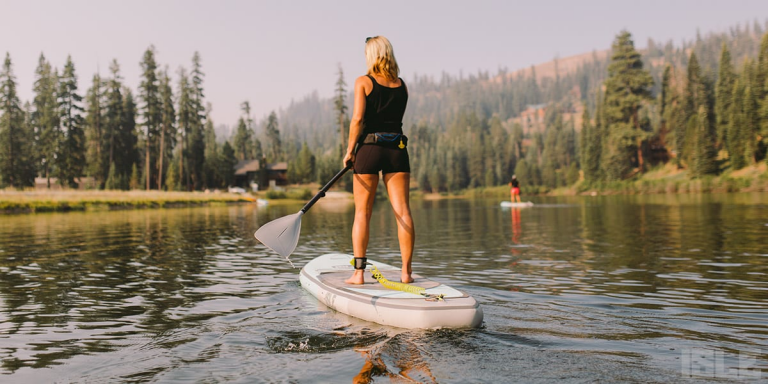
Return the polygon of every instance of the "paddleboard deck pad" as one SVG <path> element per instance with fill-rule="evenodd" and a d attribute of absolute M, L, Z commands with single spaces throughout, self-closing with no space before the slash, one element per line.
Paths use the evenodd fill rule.
<path fill-rule="evenodd" d="M 534 205 L 534 203 L 529 201 L 527 202 L 519 202 L 501 201 L 500 206 L 505 208 L 520 207 L 530 207 Z"/>
<path fill-rule="evenodd" d="M 429 329 L 440 328 L 473 328 L 482 325 L 483 312 L 476 300 L 465 293 L 444 284 L 413 274 L 414 282 L 410 284 L 425 288 L 427 295 L 444 295 L 441 301 L 410 293 L 385 288 L 370 275 L 370 266 L 366 267 L 365 284 L 361 285 L 346 284 L 345 280 L 351 276 L 354 270 L 350 262 L 354 256 L 346 254 L 327 254 L 315 258 L 304 266 L 300 273 L 300 282 L 303 287 L 325 305 L 339 312 L 368 321 L 396 327 Z M 368 259 L 368 263 L 377 267 L 387 280 L 400 282 L 400 268 Z"/>

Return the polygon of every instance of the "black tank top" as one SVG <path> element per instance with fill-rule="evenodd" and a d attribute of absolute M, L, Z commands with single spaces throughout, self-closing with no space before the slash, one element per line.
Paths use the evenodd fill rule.
<path fill-rule="evenodd" d="M 368 75 L 373 84 L 373 89 L 366 97 L 366 108 L 363 121 L 364 125 L 363 134 L 383 132 L 403 133 L 402 128 L 402 121 L 408 98 L 407 90 L 404 81 L 400 78 L 401 86 L 393 88 L 383 86 L 377 83 L 373 76 Z"/>

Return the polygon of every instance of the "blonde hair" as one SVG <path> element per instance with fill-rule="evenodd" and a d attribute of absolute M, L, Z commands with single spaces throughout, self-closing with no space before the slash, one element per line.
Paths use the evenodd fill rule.
<path fill-rule="evenodd" d="M 367 74 L 372 75 L 377 75 L 382 76 L 391 81 L 397 80 L 399 75 L 399 69 L 392 46 L 388 39 L 383 36 L 376 36 L 367 39 L 365 47 L 365 53 L 367 65 Z"/>

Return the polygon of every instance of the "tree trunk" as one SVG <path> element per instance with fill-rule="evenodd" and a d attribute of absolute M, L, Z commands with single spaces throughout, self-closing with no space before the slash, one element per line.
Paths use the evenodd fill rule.
<path fill-rule="evenodd" d="M 113 128 L 113 132 L 111 132 L 110 137 L 110 143 L 109 162 L 108 167 L 107 169 L 112 166 L 113 161 L 114 145 L 114 134 L 115 136 L 114 129 Z"/>
<path fill-rule="evenodd" d="M 160 147 L 159 161 L 158 182 L 158 190 L 163 190 L 163 171 L 164 149 L 164 139 L 166 128 L 166 124 L 164 124 L 161 132 Z"/>
<path fill-rule="evenodd" d="M 183 164 L 184 166 L 184 134 L 182 130 L 181 135 L 181 144 L 179 162 L 179 172 L 178 185 L 181 186 L 183 182 L 184 169 Z"/>
<path fill-rule="evenodd" d="M 150 190 L 150 179 L 151 181 L 150 172 L 150 130 L 148 125 L 147 129 L 147 133 L 145 149 L 146 149 L 145 162 L 145 168 L 146 186 L 146 190 Z"/>
<path fill-rule="evenodd" d="M 11 107 L 9 102 L 6 110 L 9 115 L 8 118 L 9 125 L 8 126 L 9 141 L 8 139 L 9 155 L 9 169 L 10 173 L 9 177 L 11 186 L 16 187 L 14 178 L 15 168 L 13 164 L 14 163 L 13 142 L 13 119 Z"/>
<path fill-rule="evenodd" d="M 638 111 L 636 108 L 633 113 L 633 120 L 635 128 L 638 132 L 638 137 L 636 141 L 637 148 L 638 164 L 638 169 L 640 173 L 644 173 L 644 162 L 642 150 L 642 140 L 639 134 L 641 130 L 639 124 Z"/>
<path fill-rule="evenodd" d="M 97 155 L 97 165 L 101 165 L 103 160 L 101 156 L 102 148 L 102 134 L 100 124 L 100 116 L 101 110 L 99 104 L 97 107 L 97 113 L 95 117 L 95 124 L 97 139 L 96 147 Z M 96 175 L 98 179 L 102 175 Z M 100 185 L 102 180 L 98 180 Z"/>

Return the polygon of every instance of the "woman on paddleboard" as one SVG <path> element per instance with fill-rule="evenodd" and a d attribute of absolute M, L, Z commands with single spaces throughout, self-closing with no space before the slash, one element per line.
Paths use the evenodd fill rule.
<path fill-rule="evenodd" d="M 510 183 L 509 183 L 511 190 L 510 189 L 511 196 L 511 200 L 514 204 L 514 202 L 520 203 L 521 202 L 520 197 L 520 192 L 519 183 L 517 179 L 516 180 L 516 175 L 513 175 Z"/>
<path fill-rule="evenodd" d="M 354 107 L 350 127 L 348 148 L 343 160 L 344 166 L 352 162 L 354 170 L 353 188 L 355 207 L 355 214 L 352 235 L 355 264 L 354 274 L 346 282 L 350 284 L 363 284 L 367 247 L 369 240 L 369 225 L 380 171 L 397 221 L 399 243 L 402 261 L 401 281 L 405 283 L 413 282 L 411 266 L 415 235 L 409 204 L 410 168 L 407 147 L 407 139 L 402 130 L 402 120 L 407 104 L 408 92 L 404 82 L 399 76 L 399 68 L 394 55 L 392 46 L 388 39 L 382 36 L 366 38 L 365 49 L 367 74 L 356 79 L 354 87 Z"/>

